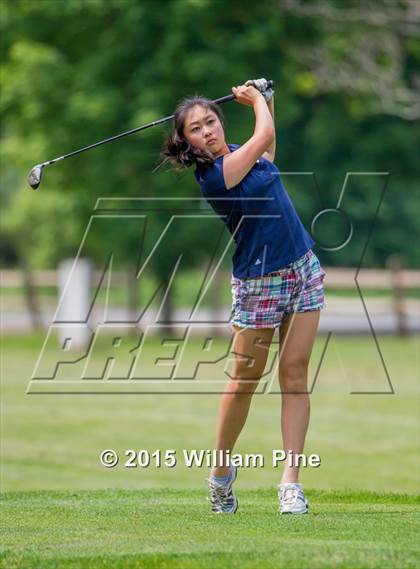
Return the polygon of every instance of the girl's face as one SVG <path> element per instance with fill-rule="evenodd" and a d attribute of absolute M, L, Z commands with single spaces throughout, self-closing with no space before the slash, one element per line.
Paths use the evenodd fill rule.
<path fill-rule="evenodd" d="M 186 114 L 184 122 L 184 136 L 190 144 L 200 149 L 209 151 L 216 156 L 222 152 L 226 147 L 224 129 L 217 115 L 211 110 L 200 105 L 195 105 Z"/>

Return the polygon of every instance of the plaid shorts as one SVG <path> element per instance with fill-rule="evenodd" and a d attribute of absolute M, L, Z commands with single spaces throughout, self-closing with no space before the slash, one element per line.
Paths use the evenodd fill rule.
<path fill-rule="evenodd" d="M 317 257 L 310 248 L 304 255 L 284 268 L 260 277 L 245 279 L 240 279 L 232 276 L 232 310 L 231 323 L 238 327 L 253 328 L 268 328 L 280 326 L 284 316 L 291 313 L 313 311 L 325 308 L 324 291 L 323 282 L 325 274 Z"/>

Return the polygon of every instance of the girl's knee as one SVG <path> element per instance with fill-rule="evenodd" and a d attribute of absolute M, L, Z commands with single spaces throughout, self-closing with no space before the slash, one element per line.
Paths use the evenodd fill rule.
<path fill-rule="evenodd" d="M 279 371 L 279 376 L 280 384 L 283 390 L 283 391 L 300 392 L 307 392 L 308 363 L 307 359 L 299 357 L 293 357 L 280 362 Z"/>

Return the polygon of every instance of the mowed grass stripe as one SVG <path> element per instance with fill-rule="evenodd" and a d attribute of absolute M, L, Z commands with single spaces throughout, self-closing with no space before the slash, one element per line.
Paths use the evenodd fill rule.
<path fill-rule="evenodd" d="M 418 543 L 419 521 L 419 500 L 417 496 L 364 492 L 326 492 L 307 489 L 311 513 L 306 516 L 280 516 L 277 512 L 277 498 L 274 489 L 237 490 L 241 508 L 235 516 L 216 516 L 211 514 L 203 492 L 159 489 L 138 491 L 10 492 L 2 496 L 3 528 L 2 567 L 72 567 L 76 568 L 117 567 L 219 568 L 226 567 L 386 567 L 417 567 L 420 560 Z"/>

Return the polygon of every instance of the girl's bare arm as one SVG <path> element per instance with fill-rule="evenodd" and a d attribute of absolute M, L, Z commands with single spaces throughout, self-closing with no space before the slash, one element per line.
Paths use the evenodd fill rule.
<path fill-rule="evenodd" d="M 275 135 L 273 139 L 273 140 L 264 153 L 263 156 L 272 162 L 273 162 L 275 158 L 276 144 L 276 140 Z M 273 118 L 273 124 L 274 122 L 274 94 L 268 103 L 267 103 L 270 113 Z"/>
<path fill-rule="evenodd" d="M 252 106 L 255 114 L 255 125 L 254 132 L 250 139 L 237 150 L 223 157 L 223 173 L 226 187 L 229 189 L 239 184 L 256 162 L 271 146 L 275 138 L 275 133 L 273 117 L 262 94 L 252 86 L 241 86 L 231 88 L 238 102 L 247 106 Z"/>

